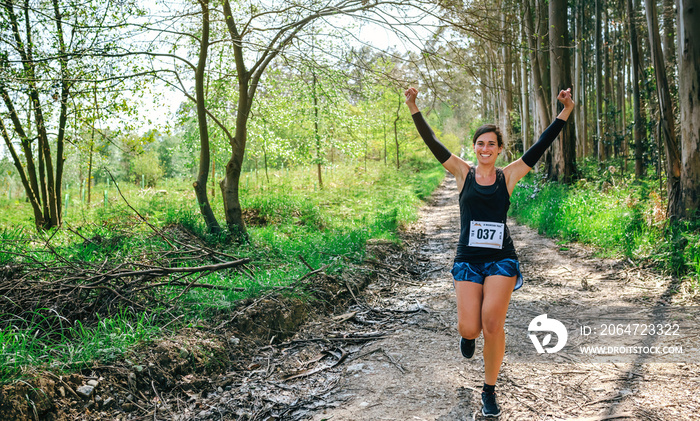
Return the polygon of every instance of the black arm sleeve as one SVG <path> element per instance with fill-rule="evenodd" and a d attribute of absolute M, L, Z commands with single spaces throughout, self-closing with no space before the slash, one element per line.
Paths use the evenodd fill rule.
<path fill-rule="evenodd" d="M 419 133 L 424 141 L 438 161 L 442 164 L 450 158 L 452 154 L 437 138 L 435 134 L 426 121 L 421 112 L 412 114 L 413 119 Z"/>
<path fill-rule="evenodd" d="M 544 154 L 547 148 L 551 145 L 563 128 L 567 121 L 557 118 L 541 135 L 537 142 L 526 151 L 521 158 L 525 164 L 532 168 Z"/>

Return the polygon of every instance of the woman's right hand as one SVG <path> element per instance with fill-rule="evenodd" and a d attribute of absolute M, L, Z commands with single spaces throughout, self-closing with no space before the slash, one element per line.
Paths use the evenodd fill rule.
<path fill-rule="evenodd" d="M 419 111 L 416 105 L 415 101 L 417 97 L 418 93 L 417 89 L 413 87 L 409 87 L 404 93 L 404 94 L 406 98 L 405 102 L 408 107 L 412 115 Z"/>

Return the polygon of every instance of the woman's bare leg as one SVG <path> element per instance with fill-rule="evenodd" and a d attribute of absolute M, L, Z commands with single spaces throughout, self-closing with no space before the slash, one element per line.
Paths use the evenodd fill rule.
<path fill-rule="evenodd" d="M 476 339 L 481 333 L 482 322 L 481 318 L 482 310 L 483 286 L 477 283 L 468 281 L 455 281 L 455 288 L 457 303 L 458 331 L 461 336 L 466 339 Z"/>
<path fill-rule="evenodd" d="M 485 384 L 495 385 L 505 352 L 505 338 L 504 325 L 511 296 L 517 277 L 495 276 L 486 277 L 483 287 L 483 297 L 481 307 L 481 321 L 484 338 L 483 354 L 485 366 Z"/>

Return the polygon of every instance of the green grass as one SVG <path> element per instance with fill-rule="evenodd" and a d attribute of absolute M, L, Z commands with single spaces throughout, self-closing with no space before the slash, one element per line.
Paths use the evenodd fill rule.
<path fill-rule="evenodd" d="M 319 188 L 314 169 L 271 171 L 269 184 L 263 174 L 245 173 L 241 180 L 241 202 L 249 220 L 250 244 L 235 244 L 207 235 L 190 182 L 171 180 L 155 189 L 142 190 L 132 184 L 121 183 L 120 188 L 130 204 L 152 224 L 167 231 L 172 226 L 182 227 L 200 237 L 211 247 L 233 255 L 252 259 L 250 277 L 233 270 L 216 272 L 201 278 L 197 282 L 240 288 L 244 291 L 192 289 L 178 299 L 177 316 L 182 316 L 166 330 L 161 328 L 173 320 L 173 314 L 164 314 L 157 308 L 142 313 L 124 308 L 111 314 L 96 314 L 84 320 L 69 320 L 55 310 L 39 309 L 19 315 L 5 314 L 0 316 L 0 381 L 9 381 L 35 369 L 76 370 L 96 362 L 117 359 L 136 345 L 167 334 L 167 330 L 190 324 L 214 314 L 234 309 L 241 300 L 256 296 L 274 287 L 288 285 L 310 271 L 300 257 L 316 269 L 326 264 L 328 273 L 342 274 L 364 257 L 365 242 L 370 238 L 397 239 L 397 229 L 416 220 L 418 206 L 441 182 L 445 170 L 432 161 L 414 161 L 399 171 L 381 164 L 338 166 L 324 170 L 324 188 Z M 63 258 L 78 264 L 137 261 L 155 264 L 157 257 L 171 248 L 133 213 L 119 196 L 114 186 L 98 186 L 99 197 L 89 205 L 78 200 L 80 193 L 70 189 L 64 229 L 36 234 L 31 209 L 26 202 L 0 200 L 0 264 L 18 263 L 34 261 L 53 262 L 45 246 L 47 239 Z M 220 190 L 210 199 L 219 223 L 225 226 Z M 164 300 L 179 296 L 182 287 L 164 287 L 158 296 Z M 108 197 L 106 207 L 103 199 L 105 189 Z M 191 264 L 205 264 L 209 261 L 196 261 Z"/>
<path fill-rule="evenodd" d="M 519 183 L 511 198 L 511 214 L 517 221 L 535 228 L 542 234 L 570 241 L 577 241 L 598 246 L 602 255 L 613 257 L 626 257 L 636 261 L 650 261 L 676 275 L 692 279 L 695 286 L 700 287 L 700 226 L 686 222 L 678 223 L 668 223 L 663 215 L 666 204 L 659 194 L 655 191 L 656 185 L 654 181 L 636 182 L 619 177 L 613 184 L 589 183 L 582 181 L 570 187 L 555 183 L 536 183 L 534 175 Z"/>
<path fill-rule="evenodd" d="M 145 343 L 151 339 L 160 331 L 152 315 L 142 314 L 137 315 L 117 314 L 112 317 L 101 318 L 92 326 L 86 327 L 79 321 L 72 323 L 62 319 L 60 315 L 44 311 L 30 312 L 31 317 L 24 319 L 17 318 L 12 315 L 1 315 L 5 326 L 0 329 L 0 382 L 6 382 L 24 374 L 28 368 L 42 368 L 60 371 L 84 368 L 96 361 L 108 362 L 114 360 L 136 345 Z"/>

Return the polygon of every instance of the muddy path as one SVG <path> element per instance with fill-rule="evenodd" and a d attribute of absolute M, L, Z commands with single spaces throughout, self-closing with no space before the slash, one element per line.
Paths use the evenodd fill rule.
<path fill-rule="evenodd" d="M 244 369 L 227 374 L 227 386 L 205 396 L 197 395 L 170 413 L 173 419 L 404 420 L 437 420 L 444 421 L 481 419 L 480 389 L 483 382 L 482 340 L 478 338 L 476 356 L 468 361 L 459 354 L 455 304 L 450 270 L 458 235 L 459 214 L 455 181 L 449 176 L 422 211 L 420 220 L 405 233 L 404 248 L 390 248 L 373 242 L 367 264 L 376 272 L 376 279 L 363 292 L 357 292 L 350 307 L 337 309 L 335 316 L 318 318 L 304 326 L 291 340 L 262 347 L 237 362 Z M 611 419 L 656 420 L 700 419 L 700 366 L 696 360 L 660 363 L 632 355 L 624 362 L 608 363 L 575 361 L 565 356 L 553 363 L 519 355 L 519 347 L 533 347 L 522 335 L 522 326 L 527 326 L 534 316 L 548 312 L 578 312 L 582 309 L 631 308 L 668 304 L 685 305 L 693 300 L 678 282 L 627 263 L 595 257 L 592 251 L 576 245 L 562 246 L 513 221 L 509 222 L 525 280 L 523 288 L 513 294 L 506 326 L 508 347 L 497 387 L 504 420 L 606 420 Z"/>

